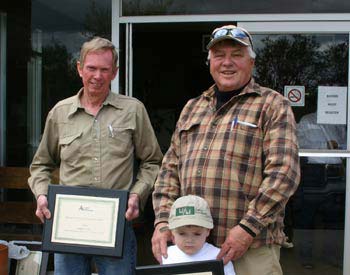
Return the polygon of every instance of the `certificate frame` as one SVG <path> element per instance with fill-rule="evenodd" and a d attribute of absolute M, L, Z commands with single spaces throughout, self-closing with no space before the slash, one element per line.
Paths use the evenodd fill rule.
<path fill-rule="evenodd" d="M 51 213 L 51 218 L 45 220 L 43 229 L 42 242 L 42 251 L 51 252 L 81 254 L 107 256 L 120 258 L 123 254 L 124 235 L 125 225 L 125 215 L 129 191 L 123 190 L 117 190 L 70 186 L 50 184 L 48 188 L 48 207 Z M 90 231 L 98 231 L 92 233 Z"/>
<path fill-rule="evenodd" d="M 208 261 L 203 261 L 183 263 L 173 264 L 160 265 L 156 265 L 142 266 L 136 267 L 136 275 L 203 275 L 224 275 L 224 268 L 222 260 L 206 260 Z"/>

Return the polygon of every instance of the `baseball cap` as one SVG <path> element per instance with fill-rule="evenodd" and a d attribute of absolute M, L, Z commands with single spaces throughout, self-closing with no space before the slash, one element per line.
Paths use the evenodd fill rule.
<path fill-rule="evenodd" d="M 252 39 L 250 34 L 244 29 L 240 27 L 238 27 L 234 25 L 225 25 L 214 30 L 211 35 L 211 39 L 207 45 L 207 49 L 209 50 L 211 48 L 216 44 L 221 41 L 226 40 L 231 40 L 235 41 L 244 46 L 251 46 L 253 49 Z"/>
<path fill-rule="evenodd" d="M 192 195 L 189 195 L 178 198 L 171 207 L 169 219 L 168 221 L 170 230 L 174 229 L 178 227 L 189 225 L 194 225 L 204 227 L 209 229 L 213 229 L 213 221 L 208 203 L 202 198 L 198 196 Z"/>

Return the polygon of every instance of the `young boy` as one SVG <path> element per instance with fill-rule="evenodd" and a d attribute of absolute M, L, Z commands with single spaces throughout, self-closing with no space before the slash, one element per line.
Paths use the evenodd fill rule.
<path fill-rule="evenodd" d="M 162 263 L 167 264 L 200 261 L 211 260 L 216 259 L 220 249 L 206 242 L 206 239 L 209 235 L 210 231 L 213 227 L 213 222 L 208 203 L 203 198 L 192 195 L 187 195 L 177 199 L 172 206 L 169 218 L 169 229 L 172 233 L 172 240 L 175 245 L 168 247 L 168 257 L 162 259 Z M 235 275 L 235 273 L 232 262 L 230 262 L 224 266 L 225 275 Z"/>

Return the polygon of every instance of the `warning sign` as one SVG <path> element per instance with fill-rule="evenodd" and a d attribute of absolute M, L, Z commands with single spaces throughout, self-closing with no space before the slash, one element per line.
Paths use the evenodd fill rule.
<path fill-rule="evenodd" d="M 305 98 L 305 86 L 285 86 L 284 89 L 284 96 L 288 99 L 291 104 L 291 106 L 304 106 Z"/>

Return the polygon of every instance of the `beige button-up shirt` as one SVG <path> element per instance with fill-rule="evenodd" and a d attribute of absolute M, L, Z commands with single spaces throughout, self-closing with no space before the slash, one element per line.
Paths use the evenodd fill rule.
<path fill-rule="evenodd" d="M 51 173 L 56 167 L 60 167 L 60 184 L 72 186 L 83 186 L 110 189 L 128 190 L 139 195 L 142 206 L 145 203 L 156 178 L 162 158 L 162 155 L 145 107 L 135 98 L 115 94 L 110 92 L 99 112 L 95 117 L 85 111 L 80 102 L 79 97 L 83 90 L 80 90 L 77 95 L 58 102 L 48 115 L 43 136 L 30 168 L 31 176 L 28 182 L 36 198 L 41 194 L 47 194 L 48 185 L 51 181 Z M 140 160 L 138 171 L 134 174 L 134 158 Z"/>

